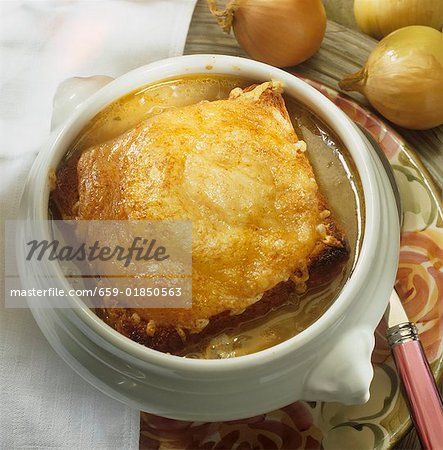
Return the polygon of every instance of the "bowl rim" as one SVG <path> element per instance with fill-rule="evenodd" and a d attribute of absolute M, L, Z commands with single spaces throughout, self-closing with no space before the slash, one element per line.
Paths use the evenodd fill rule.
<path fill-rule="evenodd" d="M 38 156 L 48 158 L 45 164 L 48 168 L 57 166 L 72 138 L 66 138 L 77 133 L 96 114 L 110 103 L 138 88 L 158 83 L 171 77 L 198 74 L 244 76 L 259 80 L 277 79 L 282 81 L 285 89 L 289 94 L 297 92 L 296 99 L 306 104 L 310 109 L 312 104 L 318 107 L 315 111 L 341 139 L 351 155 L 360 176 L 365 206 L 365 226 L 359 255 L 352 272 L 333 304 L 313 323 L 300 333 L 274 346 L 251 354 L 225 359 L 193 359 L 164 353 L 142 345 L 119 333 L 93 313 L 82 301 L 79 297 L 71 297 L 76 306 L 73 310 L 79 319 L 87 324 L 90 329 L 121 350 L 145 362 L 172 369 L 232 371 L 258 366 L 288 355 L 304 347 L 340 322 L 354 301 L 355 295 L 365 282 L 365 273 L 369 270 L 376 255 L 374 241 L 379 230 L 380 214 L 376 204 L 379 199 L 379 190 L 375 178 L 375 170 L 366 144 L 347 116 L 334 104 L 314 88 L 292 74 L 266 64 L 245 58 L 225 55 L 198 54 L 174 57 L 158 61 L 135 69 L 115 79 L 83 102 L 60 128 L 54 141 Z M 41 195 L 37 212 L 44 220 L 47 215 L 49 187 L 36 190 Z M 59 267 L 58 276 L 62 282 L 68 284 Z"/>

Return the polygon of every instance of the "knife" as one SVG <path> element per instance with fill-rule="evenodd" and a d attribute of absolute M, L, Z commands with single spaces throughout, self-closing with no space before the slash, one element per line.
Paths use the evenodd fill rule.
<path fill-rule="evenodd" d="M 387 338 L 402 385 L 412 419 L 423 448 L 431 450 L 443 449 L 443 402 L 428 362 L 424 353 L 415 324 L 409 321 L 402 304 L 395 290 L 393 290 L 385 316 L 388 323 Z"/>
<path fill-rule="evenodd" d="M 443 402 L 422 346 L 415 324 L 409 321 L 397 292 L 393 288 L 385 316 L 388 326 L 386 334 L 408 406 L 412 420 L 423 448 L 427 450 L 443 449 Z M 396 201 L 400 224 L 403 218 L 400 194 L 397 186 L 392 168 L 384 153 L 370 133 L 359 125 L 359 127 L 379 157 L 389 178 Z"/>

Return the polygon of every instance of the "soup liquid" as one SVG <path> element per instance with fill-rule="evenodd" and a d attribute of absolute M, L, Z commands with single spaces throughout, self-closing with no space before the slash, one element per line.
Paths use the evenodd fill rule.
<path fill-rule="evenodd" d="M 307 143 L 307 155 L 315 172 L 317 181 L 323 194 L 326 198 L 333 214 L 345 232 L 351 249 L 350 257 L 341 274 L 328 284 L 310 290 L 301 296 L 295 294 L 288 303 L 262 317 L 250 321 L 203 342 L 188 351 L 186 356 L 193 358 L 225 358 L 249 354 L 272 346 L 291 338 L 305 329 L 322 315 L 335 299 L 352 271 L 358 256 L 364 225 L 363 221 L 364 207 L 360 181 L 352 160 L 338 137 L 313 113 L 290 97 L 284 95 L 287 108 L 298 137 Z M 142 121 L 167 109 L 194 104 L 201 101 L 210 101 L 228 98 L 230 90 L 236 87 L 245 87 L 255 82 L 237 77 L 199 75 L 170 79 L 140 89 L 114 102 L 97 115 L 80 134 L 67 154 L 66 158 L 89 147 L 109 140 L 132 128 Z"/>

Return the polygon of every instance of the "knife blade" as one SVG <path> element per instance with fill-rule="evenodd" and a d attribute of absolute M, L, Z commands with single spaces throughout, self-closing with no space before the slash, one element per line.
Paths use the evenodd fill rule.
<path fill-rule="evenodd" d="M 390 297 L 388 306 L 385 315 L 386 320 L 389 328 L 396 326 L 398 326 L 403 323 L 409 323 L 409 319 L 398 295 L 394 288 Z"/>

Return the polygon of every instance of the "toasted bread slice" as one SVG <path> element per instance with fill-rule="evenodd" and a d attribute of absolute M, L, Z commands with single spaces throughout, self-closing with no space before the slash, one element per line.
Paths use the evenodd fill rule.
<path fill-rule="evenodd" d="M 188 344 L 245 320 L 264 314 L 287 300 L 291 292 L 305 290 L 307 284 L 323 281 L 347 259 L 349 251 L 344 234 L 335 222 L 319 189 L 312 168 L 305 154 L 306 144 L 298 139 L 285 106 L 279 82 L 269 82 L 243 89 L 235 88 L 228 99 L 167 110 L 146 120 L 117 138 L 88 149 L 58 170 L 56 186 L 52 197 L 63 217 L 84 220 L 161 220 L 170 219 L 191 220 L 193 225 L 192 283 L 193 287 L 192 309 L 104 309 L 98 313 L 108 323 L 120 332 L 142 344 L 166 352 L 179 353 Z"/>

